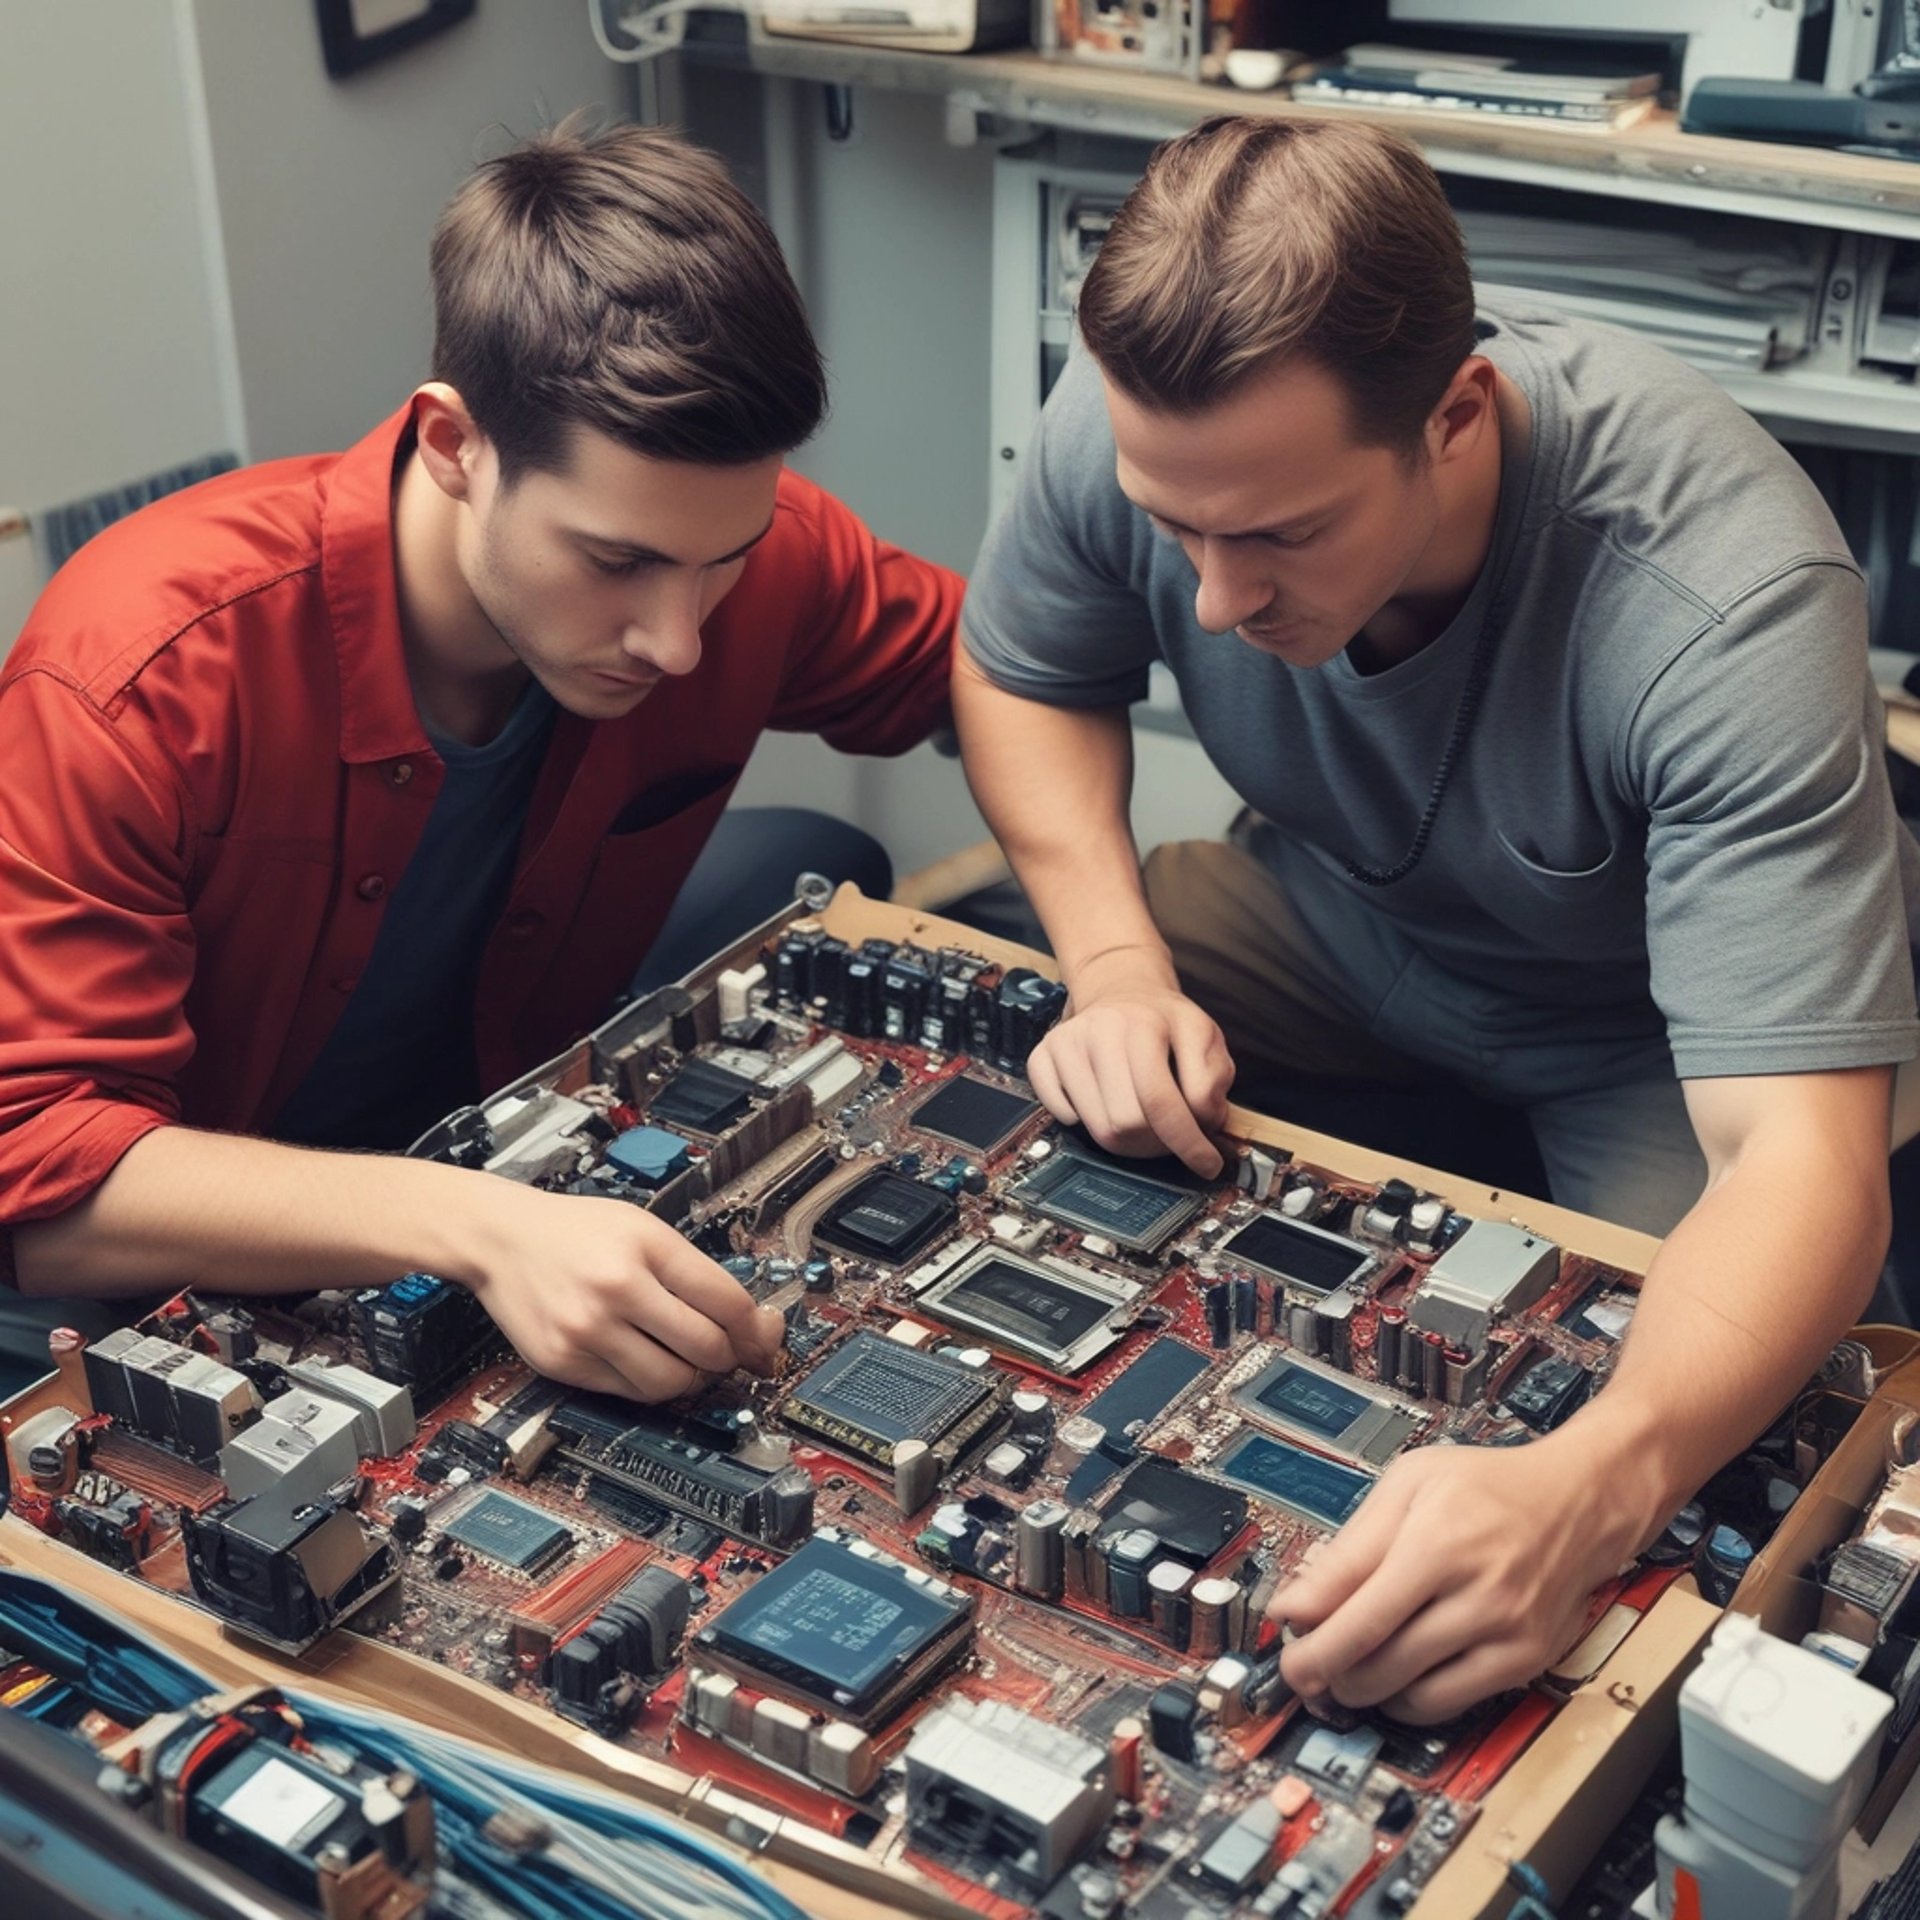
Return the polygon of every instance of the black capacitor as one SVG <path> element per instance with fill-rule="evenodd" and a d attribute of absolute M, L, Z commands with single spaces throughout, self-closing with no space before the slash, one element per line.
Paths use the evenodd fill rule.
<path fill-rule="evenodd" d="M 949 1053 L 964 1051 L 968 1041 L 968 1010 L 971 997 L 971 985 L 967 976 L 945 975 L 935 982 L 922 1017 L 922 1043 L 932 1049 Z"/>
<path fill-rule="evenodd" d="M 1058 1018 L 1066 1000 L 1066 990 L 1060 983 L 1046 979 L 1030 969 L 1016 968 L 1007 971 L 996 995 L 995 1054 L 999 1064 L 1014 1072 L 1024 1071 L 1030 1053 Z"/>
<path fill-rule="evenodd" d="M 424 1536 L 426 1529 L 426 1506 L 418 1500 L 403 1497 L 394 1501 L 388 1512 L 389 1529 L 393 1537 L 404 1544 L 413 1544 Z"/>
<path fill-rule="evenodd" d="M 881 1029 L 885 1039 L 911 1043 L 919 1037 L 923 1010 L 932 985 L 930 969 L 913 949 L 902 947 L 882 971 L 881 986 Z"/>
<path fill-rule="evenodd" d="M 1112 1535 L 1102 1544 L 1106 1566 L 1107 1609 L 1119 1618 L 1146 1618 L 1151 1610 L 1151 1599 L 1146 1577 L 1149 1565 L 1162 1554 L 1162 1542 L 1150 1529 L 1134 1528 Z"/>
<path fill-rule="evenodd" d="M 846 968 L 851 952 L 848 943 L 828 935 L 814 947 L 808 979 L 811 1001 L 824 1002 L 824 1017 L 828 1025 L 841 1026 L 846 1002 Z"/>
<path fill-rule="evenodd" d="M 1340 1302 L 1349 1310 L 1330 1312 L 1319 1306 L 1314 1310 L 1317 1349 L 1328 1358 L 1331 1364 L 1344 1371 L 1350 1371 L 1352 1366 L 1351 1301 L 1350 1296 Z"/>
<path fill-rule="evenodd" d="M 1381 1383 L 1391 1385 L 1399 1379 L 1406 1315 L 1404 1309 L 1388 1307 L 1381 1309 L 1377 1320 L 1375 1346 L 1376 1376 Z"/>
<path fill-rule="evenodd" d="M 1467 1400 L 1467 1385 L 1474 1357 L 1468 1349 L 1451 1347 L 1444 1350 L 1444 1392 L 1448 1406 L 1460 1406 Z"/>
<path fill-rule="evenodd" d="M 1203 1282 L 1203 1301 L 1210 1343 L 1216 1349 L 1226 1348 L 1231 1342 L 1234 1324 L 1234 1287 L 1230 1280 L 1212 1279 Z"/>
<path fill-rule="evenodd" d="M 1149 1706 L 1149 1730 L 1154 1747 L 1165 1756 L 1176 1761 L 1191 1762 L 1196 1759 L 1199 1712 L 1197 1688 L 1188 1682 L 1174 1681 L 1160 1688 L 1153 1696 Z"/>
<path fill-rule="evenodd" d="M 1234 1324 L 1237 1330 L 1250 1333 L 1258 1330 L 1260 1302 L 1260 1285 L 1255 1275 L 1243 1272 L 1235 1275 L 1232 1283 L 1234 1298 Z"/>
<path fill-rule="evenodd" d="M 813 948 L 825 937 L 821 929 L 815 928 L 790 934 L 779 943 L 774 955 L 774 989 L 777 1002 L 786 1008 L 796 1008 L 804 1004 L 811 992 L 811 958 Z"/>
<path fill-rule="evenodd" d="M 989 968 L 974 978 L 969 988 L 966 1010 L 965 1051 L 983 1061 L 992 1059 L 996 1053 L 998 996 L 1001 974 L 999 968 Z"/>
<path fill-rule="evenodd" d="M 1436 1332 L 1425 1334 L 1422 1343 L 1424 1351 L 1422 1392 L 1426 1398 L 1444 1399 L 1446 1382 L 1446 1349 L 1444 1337 Z"/>

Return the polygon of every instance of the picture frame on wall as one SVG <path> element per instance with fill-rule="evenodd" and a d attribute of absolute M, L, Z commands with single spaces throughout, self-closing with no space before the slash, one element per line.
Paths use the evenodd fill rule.
<path fill-rule="evenodd" d="M 478 0 L 315 0 L 323 57 L 328 74 L 335 79 L 347 78 L 376 62 L 414 46 L 473 15 Z"/>

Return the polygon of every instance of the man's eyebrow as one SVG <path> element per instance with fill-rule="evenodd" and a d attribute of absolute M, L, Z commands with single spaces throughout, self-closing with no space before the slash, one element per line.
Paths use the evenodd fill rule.
<path fill-rule="evenodd" d="M 581 543 L 618 554 L 627 560 L 672 566 L 720 566 L 744 557 L 771 532 L 774 522 L 771 518 L 758 532 L 739 547 L 713 560 L 687 562 L 643 544 L 626 541 L 582 529 L 573 529 L 573 537 Z"/>
<path fill-rule="evenodd" d="M 1317 518 L 1324 509 L 1319 509 L 1291 520 L 1234 532 L 1204 534 L 1164 513 L 1136 502 L 1144 513 L 1176 533 L 1189 534 L 1197 538 L 1212 538 L 1238 540 L 1266 537 L 1286 537 L 1294 534 Z"/>

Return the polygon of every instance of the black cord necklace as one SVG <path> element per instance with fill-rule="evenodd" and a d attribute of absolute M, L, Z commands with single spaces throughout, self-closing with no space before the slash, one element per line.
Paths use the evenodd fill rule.
<path fill-rule="evenodd" d="M 1351 878 L 1364 885 L 1378 889 L 1397 883 L 1413 871 L 1424 857 L 1437 816 L 1455 767 L 1467 743 L 1483 697 L 1492 666 L 1500 606 L 1490 607 L 1476 641 L 1446 746 L 1438 764 L 1430 792 L 1408 850 L 1396 863 L 1384 868 L 1369 867 L 1349 857 L 1343 863 Z"/>

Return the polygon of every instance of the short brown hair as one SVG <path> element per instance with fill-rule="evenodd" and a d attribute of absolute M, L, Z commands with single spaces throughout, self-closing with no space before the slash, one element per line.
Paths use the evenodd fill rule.
<path fill-rule="evenodd" d="M 1344 384 L 1359 439 L 1411 452 L 1453 375 L 1475 346 L 1473 292 L 1463 239 L 1435 174 L 1409 143 L 1368 124 L 1240 117 L 1213 119 L 1159 148 L 1117 215 L 1083 286 L 1079 317 L 1084 338 L 1105 373 L 1141 405 L 1176 413 L 1203 412 L 1260 369 L 1296 354 L 1323 367 Z"/>
<path fill-rule="evenodd" d="M 436 318 L 433 374 L 457 389 L 498 453 L 505 482 L 529 469 L 564 470 L 574 426 L 591 427 L 650 457 L 734 466 L 790 451 L 811 436 L 826 411 L 825 375 L 802 304 L 771 229 L 716 157 L 664 131 L 631 125 L 600 127 L 578 114 L 478 168 L 453 196 L 436 229 L 430 257 Z"/>

